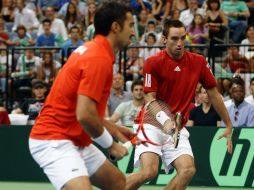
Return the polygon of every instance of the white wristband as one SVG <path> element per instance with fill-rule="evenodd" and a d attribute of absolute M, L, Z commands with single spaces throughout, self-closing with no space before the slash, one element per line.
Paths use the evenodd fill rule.
<path fill-rule="evenodd" d="M 113 143 L 113 139 L 109 132 L 108 132 L 106 128 L 105 127 L 103 132 L 99 137 L 93 138 L 93 142 L 94 141 L 102 147 L 105 148 L 109 148 Z"/>
<path fill-rule="evenodd" d="M 159 111 L 156 115 L 156 119 L 161 125 L 165 125 L 163 124 L 167 121 L 165 120 L 170 120 L 171 121 L 170 117 L 163 111 Z"/>

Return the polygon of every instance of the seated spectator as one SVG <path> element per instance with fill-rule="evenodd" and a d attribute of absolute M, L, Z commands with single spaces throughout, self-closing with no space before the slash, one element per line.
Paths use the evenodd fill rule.
<path fill-rule="evenodd" d="M 246 38 L 242 40 L 241 44 L 244 45 L 250 45 L 250 46 L 240 46 L 240 52 L 243 56 L 244 54 L 246 58 L 251 59 L 253 56 L 254 58 L 254 46 L 251 45 L 253 45 L 254 45 L 254 25 L 250 25 L 247 27 L 246 34 Z"/>
<path fill-rule="evenodd" d="M 188 4 L 187 0 L 173 0 L 172 5 L 172 10 L 174 11 L 175 10 L 179 10 L 181 12 L 187 9 L 188 9 Z"/>
<path fill-rule="evenodd" d="M 43 14 L 47 7 L 51 6 L 52 7 L 53 7 L 58 10 L 61 6 L 59 5 L 59 1 L 61 0 L 37 0 L 37 11 L 39 16 L 42 17 Z"/>
<path fill-rule="evenodd" d="M 83 18 L 87 13 L 87 4 L 84 2 L 80 0 L 70 0 L 70 1 L 65 3 L 60 9 L 58 12 L 58 16 L 61 18 L 62 17 L 63 19 L 66 15 L 67 11 L 67 6 L 68 8 L 69 3 L 72 3 L 76 5 L 78 9 L 78 11 L 81 17 Z"/>
<path fill-rule="evenodd" d="M 63 44 L 64 54 L 64 60 L 66 61 L 68 57 L 70 54 L 74 49 L 68 49 L 71 48 L 75 48 L 83 44 L 84 42 L 84 41 L 80 39 L 80 35 L 79 34 L 80 32 L 78 27 L 76 26 L 72 26 L 70 30 L 70 38 Z"/>
<path fill-rule="evenodd" d="M 109 97 L 105 114 L 106 119 L 107 118 L 111 117 L 114 112 L 116 108 L 120 103 L 128 101 L 132 99 L 132 97 L 131 93 L 124 91 L 124 76 L 120 73 L 115 73 L 113 77 L 112 87 L 111 92 Z"/>
<path fill-rule="evenodd" d="M 245 96 L 245 101 L 253 105 L 254 107 L 254 78 L 253 76 L 250 80 L 250 84 L 249 82 L 250 86 L 249 87 L 250 91 L 250 95 L 246 97 Z"/>
<path fill-rule="evenodd" d="M 223 68 L 232 72 L 233 73 L 244 73 L 248 71 L 248 65 L 249 63 L 246 57 L 245 56 L 240 54 L 238 47 L 234 46 L 230 46 L 228 49 L 228 53 L 224 59 L 222 65 Z"/>
<path fill-rule="evenodd" d="M 89 27 L 88 26 L 93 24 L 94 22 L 94 18 L 96 9 L 96 5 L 95 1 L 91 1 L 93 2 L 88 3 L 88 11 L 84 18 L 84 20 L 85 26 Z"/>
<path fill-rule="evenodd" d="M 220 10 L 220 0 L 208 0 L 207 3 L 207 8 L 205 20 L 206 20 L 206 26 L 208 26 L 210 43 L 210 47 L 209 52 L 211 56 L 221 56 L 223 51 L 225 51 L 224 48 L 218 47 L 214 48 L 214 44 L 224 44 L 226 36 L 226 33 L 228 25 L 228 21 L 223 11 Z"/>
<path fill-rule="evenodd" d="M 67 27 L 67 31 L 71 29 L 70 28 L 80 22 L 82 18 L 81 18 L 76 6 L 76 4 L 70 2 L 68 5 L 67 10 L 66 16 L 63 18 L 65 26 Z"/>
<path fill-rule="evenodd" d="M 33 97 L 21 101 L 17 107 L 12 111 L 12 113 L 17 114 L 22 114 L 29 115 L 28 121 L 29 120 L 31 121 L 30 124 L 33 124 L 34 119 L 35 120 L 39 113 L 44 103 L 46 96 L 47 89 L 46 85 L 43 81 L 39 80 L 34 80 L 32 84 L 32 91 Z"/>
<path fill-rule="evenodd" d="M 208 29 L 209 28 L 205 27 L 205 20 L 204 20 L 202 15 L 198 14 L 195 14 L 192 22 L 187 28 L 187 33 L 190 38 L 191 42 L 191 44 L 205 44 L 208 40 Z"/>
<path fill-rule="evenodd" d="M 171 14 L 170 19 L 175 20 L 179 20 L 180 18 L 180 10 L 176 9 L 174 10 L 172 10 Z"/>
<path fill-rule="evenodd" d="M 67 31 L 66 27 L 62 19 L 56 18 L 55 8 L 50 6 L 46 8 L 45 13 L 45 17 L 50 20 L 51 20 L 51 26 L 50 31 L 60 37 L 65 41 L 68 38 Z M 43 25 L 41 23 L 40 25 L 37 33 L 37 37 L 38 36 L 44 33 Z"/>
<path fill-rule="evenodd" d="M 148 10 L 144 9 L 142 9 L 139 14 L 138 19 L 138 36 L 140 37 L 144 34 L 148 19 L 149 14 Z"/>
<path fill-rule="evenodd" d="M 254 127 L 254 106 L 250 104 L 244 100 L 245 94 L 245 81 L 240 77 L 238 77 L 233 80 L 232 79 L 231 90 L 231 96 L 233 101 L 232 102 L 227 108 L 233 127 Z M 222 126 L 224 127 L 225 125 L 222 121 Z"/>
<path fill-rule="evenodd" d="M 25 1 L 23 0 L 16 0 L 16 8 L 14 13 L 15 17 L 14 18 L 14 24 L 12 30 L 12 31 L 16 31 L 18 26 L 22 25 L 25 26 L 26 30 L 30 32 L 34 31 L 32 30 L 37 30 L 39 26 L 39 22 L 34 11 L 25 7 Z"/>
<path fill-rule="evenodd" d="M 155 0 L 153 1 L 152 2 L 152 13 L 153 17 L 159 20 L 163 20 L 167 18 L 168 17 L 169 17 L 171 9 L 171 0 Z"/>
<path fill-rule="evenodd" d="M 199 91 L 201 98 L 201 105 L 198 106 L 193 108 L 190 112 L 189 120 L 188 121 L 186 125 L 187 126 L 215 126 L 219 127 L 221 119 L 209 100 L 208 96 L 205 89 L 201 86 Z"/>
<path fill-rule="evenodd" d="M 188 0 L 188 7 L 189 7 L 188 9 L 183 11 L 180 13 L 180 17 L 179 20 L 184 23 L 184 24 L 186 27 L 190 25 L 192 22 L 194 18 L 194 15 L 198 13 L 199 14 L 203 16 L 205 15 L 205 13 L 204 9 L 198 7 L 198 1 L 196 0 Z"/>
<path fill-rule="evenodd" d="M 249 9 L 244 1 L 232 0 L 228 0 L 230 1 L 223 1 L 221 5 L 221 9 L 227 17 L 229 22 L 230 34 L 231 32 L 230 39 L 231 39 L 236 43 L 240 43 L 242 39 L 242 36 L 247 27 L 247 20 L 250 15 Z"/>
<path fill-rule="evenodd" d="M 154 47 L 150 47 L 148 48 L 144 48 L 140 51 L 139 56 L 139 57 L 144 59 L 144 61 L 149 57 L 159 52 L 160 50 L 160 49 L 155 47 L 153 48 Z M 148 32 L 146 36 L 145 45 L 149 46 L 153 46 L 156 45 L 157 39 L 157 34 L 154 32 Z"/>
<path fill-rule="evenodd" d="M 17 28 L 16 34 L 15 32 L 12 36 L 10 36 L 9 40 L 6 41 L 6 42 L 8 45 L 13 47 L 14 46 L 24 46 L 22 47 L 29 46 L 33 46 L 35 43 L 32 37 L 27 31 L 25 26 L 21 25 L 20 24 Z"/>
<path fill-rule="evenodd" d="M 136 116 L 136 115 L 140 110 L 142 106 L 144 103 L 144 96 L 143 85 L 143 81 L 139 80 L 134 80 L 131 86 L 131 93 L 132 91 L 133 100 L 128 101 L 120 103 L 115 110 L 113 114 L 110 119 L 114 122 L 116 123 L 120 120 L 122 125 L 128 126 L 130 127 L 134 124 L 134 120 Z"/>
<path fill-rule="evenodd" d="M 37 37 L 36 46 L 61 46 L 64 40 L 63 40 L 61 36 L 54 34 L 56 33 L 51 32 L 51 24 L 52 24 L 50 19 L 45 19 L 42 21 L 43 29 L 43 33 Z"/>
<path fill-rule="evenodd" d="M 7 31 L 6 30 L 5 26 L 5 22 L 3 18 L 1 16 L 0 19 L 0 41 L 6 43 L 9 38 L 9 35 Z"/>
<path fill-rule="evenodd" d="M 7 74 L 6 76 L 7 63 L 8 63 L 9 69 L 9 73 L 11 70 L 12 57 L 10 53 L 7 57 L 8 50 L 7 52 L 7 45 L 5 43 L 1 42 L 0 43 L 0 48 L 3 49 L 5 49 L 0 51 L 0 92 L 1 96 L 5 96 L 6 90 L 6 81 L 7 77 L 6 79 Z"/>
<path fill-rule="evenodd" d="M 156 31 L 157 24 L 156 20 L 152 19 L 151 19 L 149 20 L 148 20 L 145 30 L 145 32 L 141 38 L 140 40 L 140 44 L 142 45 L 146 45 L 146 42 L 147 36 L 150 32 L 154 32 L 155 35 L 156 33 L 156 40 L 160 39 L 160 37 L 158 33 Z M 157 45 L 157 40 L 156 43 Z"/>
<path fill-rule="evenodd" d="M 47 51 L 43 53 L 42 60 L 42 64 L 40 68 L 39 67 L 38 72 L 37 79 L 43 80 L 42 81 L 50 86 L 51 86 L 61 67 L 61 65 L 58 61 L 54 60 L 52 52 Z"/>
<path fill-rule="evenodd" d="M 140 11 L 144 9 L 148 10 L 150 12 L 152 9 L 152 5 L 151 1 L 147 0 L 130 0 L 130 5 L 132 9 L 134 14 L 137 15 L 139 15 Z"/>
<path fill-rule="evenodd" d="M 4 2 L 3 0 L 3 5 L 0 14 L 1 12 L 2 17 L 5 22 L 14 22 L 14 5 L 13 7 L 14 3 L 13 0 L 5 0 Z"/>

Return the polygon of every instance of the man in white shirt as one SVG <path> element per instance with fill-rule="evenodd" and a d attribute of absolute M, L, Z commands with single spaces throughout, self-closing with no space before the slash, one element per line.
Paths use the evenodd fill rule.
<path fill-rule="evenodd" d="M 189 26 L 193 20 L 194 18 L 194 14 L 196 14 L 197 13 L 202 15 L 203 17 L 205 14 L 205 13 L 204 9 L 200 8 L 198 8 L 198 1 L 196 0 L 188 0 L 188 4 L 189 8 L 187 10 L 183 11 L 180 13 L 180 17 L 179 20 L 184 23 L 185 26 Z"/>
<path fill-rule="evenodd" d="M 25 5 L 24 0 L 17 0 L 16 3 L 16 8 L 14 14 L 14 24 L 12 30 L 12 31 L 16 31 L 17 27 L 20 25 L 24 25 L 28 31 L 32 31 L 38 28 L 39 26 L 39 22 L 34 11 L 25 7 Z"/>
<path fill-rule="evenodd" d="M 144 102 L 144 96 L 143 85 L 143 81 L 139 80 L 135 80 L 132 84 L 131 89 L 133 97 L 133 100 L 132 100 L 125 102 L 120 103 L 116 109 L 111 117 L 111 121 L 115 122 L 115 123 L 119 121 L 120 120 L 122 125 L 128 126 L 132 126 L 136 117 L 136 115 L 140 110 Z"/>
<path fill-rule="evenodd" d="M 54 7 L 48 6 L 46 9 L 45 14 L 46 18 L 50 19 L 52 23 L 51 24 L 51 32 L 55 33 L 55 34 L 59 35 L 65 40 L 69 39 L 68 38 L 67 30 L 65 25 L 62 19 L 56 18 L 56 15 Z M 42 24 L 40 24 L 38 31 L 37 36 L 42 35 L 40 34 L 44 33 Z"/>

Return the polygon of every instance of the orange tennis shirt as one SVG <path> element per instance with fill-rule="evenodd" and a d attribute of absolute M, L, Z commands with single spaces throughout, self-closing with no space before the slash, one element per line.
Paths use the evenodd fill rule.
<path fill-rule="evenodd" d="M 72 141 L 76 145 L 82 147 L 89 145 L 92 142 L 90 138 L 77 120 L 76 113 L 77 96 L 80 95 L 88 96 L 97 102 L 97 109 L 102 121 L 103 119 L 108 98 L 112 84 L 114 56 L 113 50 L 106 38 L 100 35 L 97 35 L 94 40 L 83 45 L 76 49 L 71 55 L 67 62 L 58 74 L 44 105 L 34 125 L 30 134 L 30 138 L 42 140 L 58 140 L 67 139 Z"/>

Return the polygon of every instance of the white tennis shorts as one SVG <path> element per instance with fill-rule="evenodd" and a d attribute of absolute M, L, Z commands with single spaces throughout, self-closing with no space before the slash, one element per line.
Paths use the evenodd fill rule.
<path fill-rule="evenodd" d="M 140 160 L 139 162 L 140 155 L 146 152 L 152 152 L 157 154 L 161 157 L 164 167 L 166 173 L 168 173 L 170 169 L 172 169 L 173 166 L 171 164 L 174 160 L 182 155 L 186 154 L 191 156 L 194 157 L 193 154 L 192 149 L 189 142 L 189 133 L 186 128 L 183 128 L 180 132 L 180 137 L 178 146 L 175 150 L 173 147 L 173 144 L 171 143 L 170 142 L 162 146 L 158 146 L 147 143 L 145 145 L 141 144 L 136 146 L 135 150 L 134 163 L 134 167 L 139 167 L 140 165 Z M 154 140 L 157 142 L 159 142 L 155 139 L 161 139 L 165 136 L 161 131 L 160 129 L 156 128 L 153 126 L 148 124 L 144 124 L 144 128 L 145 132 L 149 139 Z M 145 138 L 142 133 L 143 132 L 139 132 L 138 135 L 139 138 L 145 140 Z M 133 125 L 135 131 L 136 131 L 138 127 L 138 125 Z"/>
<path fill-rule="evenodd" d="M 95 146 L 92 144 L 87 147 L 81 148 L 74 145 L 71 141 L 67 140 L 36 140 L 29 138 L 29 145 L 30 151 L 33 157 L 42 169 L 56 189 L 59 190 L 63 187 L 65 183 L 74 178 L 82 176 L 91 176 L 102 166 L 106 159 L 105 155 Z"/>

